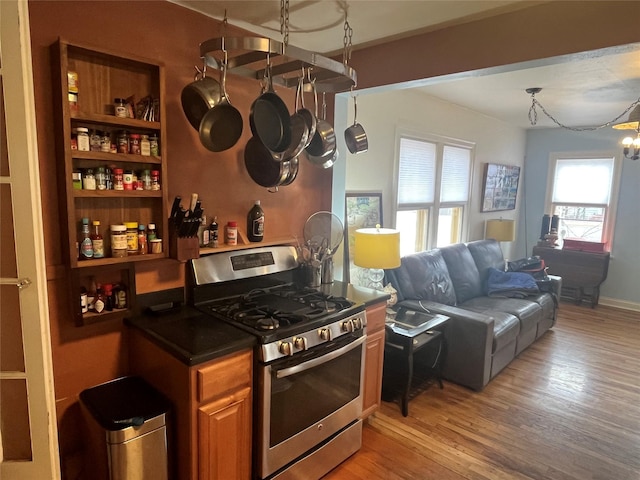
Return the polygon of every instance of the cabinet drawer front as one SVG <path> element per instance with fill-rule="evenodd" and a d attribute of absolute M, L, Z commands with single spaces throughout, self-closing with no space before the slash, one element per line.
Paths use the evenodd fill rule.
<path fill-rule="evenodd" d="M 386 301 L 377 305 L 370 306 L 366 309 L 367 321 L 367 332 L 368 334 L 376 332 L 382 330 L 384 330 L 386 314 Z"/>
<path fill-rule="evenodd" d="M 231 355 L 218 360 L 211 364 L 197 369 L 197 398 L 198 402 L 202 402 L 243 386 L 250 386 L 252 381 L 252 351 L 246 351 L 240 353 Z"/>

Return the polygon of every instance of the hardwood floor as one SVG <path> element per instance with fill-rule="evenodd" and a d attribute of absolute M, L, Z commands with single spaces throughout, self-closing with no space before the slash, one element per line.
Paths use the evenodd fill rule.
<path fill-rule="evenodd" d="M 433 383 L 423 388 L 409 402 L 409 417 L 402 417 L 398 403 L 385 402 L 364 428 L 362 449 L 327 475 L 324 480 L 353 479 L 438 479 L 495 479 L 609 480 L 640 479 L 640 314 L 601 306 L 593 309 L 562 302 L 557 325 L 521 354 L 479 393 L 448 382 L 442 391 Z"/>

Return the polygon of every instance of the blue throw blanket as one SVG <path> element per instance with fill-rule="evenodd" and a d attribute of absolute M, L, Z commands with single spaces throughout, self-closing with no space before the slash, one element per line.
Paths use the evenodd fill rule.
<path fill-rule="evenodd" d="M 487 295 L 491 297 L 502 297 L 523 298 L 531 294 L 535 294 L 539 292 L 538 286 L 534 278 L 529 273 L 515 272 L 506 272 L 493 268 L 489 268 L 487 282 Z"/>

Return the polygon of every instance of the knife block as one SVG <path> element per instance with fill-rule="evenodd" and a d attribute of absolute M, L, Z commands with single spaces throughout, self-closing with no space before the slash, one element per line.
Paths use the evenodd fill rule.
<path fill-rule="evenodd" d="M 181 262 L 185 262 L 191 259 L 199 258 L 200 254 L 199 240 L 197 236 L 189 237 L 178 237 L 176 230 L 170 230 L 170 256 L 175 259 Z"/>

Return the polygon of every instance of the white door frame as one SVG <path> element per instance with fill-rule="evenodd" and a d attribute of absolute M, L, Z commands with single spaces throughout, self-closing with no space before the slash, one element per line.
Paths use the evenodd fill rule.
<path fill-rule="evenodd" d="M 0 183 L 11 184 L 18 278 L 29 278 L 32 284 L 19 293 L 25 361 L 25 372 L 0 372 L 1 378 L 26 378 L 28 395 L 28 407 L 32 447 L 32 461 L 0 462 L 0 476 L 3 480 L 24 479 L 61 479 L 58 447 L 57 426 L 49 323 L 45 258 L 38 158 L 28 5 L 27 0 L 0 0 L 0 51 L 2 55 L 2 73 L 5 107 L 7 140 L 10 173 L 8 177 L 0 177 Z"/>

